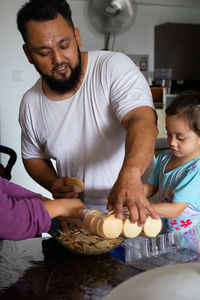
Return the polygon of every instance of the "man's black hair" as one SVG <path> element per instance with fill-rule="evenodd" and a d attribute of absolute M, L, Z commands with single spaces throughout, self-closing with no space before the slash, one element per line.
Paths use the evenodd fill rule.
<path fill-rule="evenodd" d="M 58 15 L 59 13 L 66 20 L 70 27 L 74 29 L 74 25 L 72 19 L 72 15 L 70 7 L 68 3 L 64 0 L 30 0 L 24 4 L 18 12 L 17 15 L 17 23 L 18 29 L 22 35 L 23 39 L 26 44 L 28 42 L 27 37 L 27 23 L 31 20 L 39 21 L 40 22 L 47 21 L 55 19 Z"/>

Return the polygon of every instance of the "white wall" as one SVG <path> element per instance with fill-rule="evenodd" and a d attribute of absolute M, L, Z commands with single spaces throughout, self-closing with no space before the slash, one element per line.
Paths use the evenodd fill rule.
<path fill-rule="evenodd" d="M 24 4 L 25 0 L 0 0 L 0 24 L 1 48 L 0 63 L 1 69 L 0 92 L 0 143 L 13 149 L 17 152 L 18 158 L 12 172 L 12 181 L 35 191 L 48 195 L 51 195 L 33 181 L 25 171 L 21 161 L 20 148 L 20 128 L 18 124 L 18 111 L 21 98 L 25 91 L 32 86 L 38 77 L 37 73 L 32 66 L 28 63 L 22 50 L 22 39 L 16 27 L 16 14 L 20 6 Z M 154 57 L 154 26 L 165 22 L 200 23 L 200 8 L 198 1 L 192 0 L 188 2 L 196 4 L 194 8 L 188 7 L 182 8 L 174 4 L 182 3 L 187 6 L 188 1 L 180 0 L 148 0 L 144 1 L 138 0 L 136 21 L 131 28 L 125 33 L 116 37 L 114 51 L 122 51 L 129 54 L 148 54 L 150 59 L 149 64 L 150 71 L 153 71 Z M 91 29 L 85 17 L 84 12 L 86 1 L 82 0 L 72 0 L 68 2 L 71 6 L 75 25 L 80 28 L 83 46 L 83 50 L 96 49 L 102 49 L 104 46 L 104 37 Z M 1 162 L 6 165 L 7 159 L 7 155 L 1 155 Z M 168 3 L 165 7 L 161 5 Z M 150 5 L 153 1 L 154 5 Z"/>

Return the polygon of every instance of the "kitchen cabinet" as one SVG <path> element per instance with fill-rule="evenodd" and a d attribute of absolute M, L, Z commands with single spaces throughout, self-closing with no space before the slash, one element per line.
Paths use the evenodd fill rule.
<path fill-rule="evenodd" d="M 155 49 L 154 55 L 155 69 L 159 69 L 164 68 L 172 69 L 172 80 L 181 81 L 199 81 L 200 79 L 200 24 L 191 24 L 169 23 L 165 23 L 160 25 L 155 26 L 155 38 L 154 43 Z"/>
<path fill-rule="evenodd" d="M 158 137 L 159 138 L 166 138 L 167 136 L 165 125 L 165 110 L 171 103 L 176 96 L 176 94 L 167 94 L 166 90 L 168 90 L 166 88 L 158 87 L 151 87 L 151 91 L 153 99 L 154 104 L 156 111 L 158 119 L 157 123 L 159 132 Z"/>

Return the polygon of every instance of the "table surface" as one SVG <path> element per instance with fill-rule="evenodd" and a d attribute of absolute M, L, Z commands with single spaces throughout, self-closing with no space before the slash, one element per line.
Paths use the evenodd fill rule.
<path fill-rule="evenodd" d="M 101 299 L 111 291 L 116 286 L 127 279 L 141 272 L 141 271 L 130 265 L 126 265 L 120 260 L 109 253 L 101 255 L 89 256 L 78 255 L 70 252 L 56 241 L 53 237 L 47 238 L 37 238 L 20 241 L 16 241 L 0 240 L 0 299 L 46 299 L 50 300 L 59 299 L 71 299 L 75 300 L 88 299 L 97 300 Z"/>

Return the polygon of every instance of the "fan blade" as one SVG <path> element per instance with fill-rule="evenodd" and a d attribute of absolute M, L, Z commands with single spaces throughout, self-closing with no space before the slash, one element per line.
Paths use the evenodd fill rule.
<path fill-rule="evenodd" d="M 136 5 L 134 0 L 88 0 L 88 16 L 91 23 L 96 30 L 102 33 L 120 33 L 128 29 L 133 23 L 135 18 L 136 12 Z"/>

